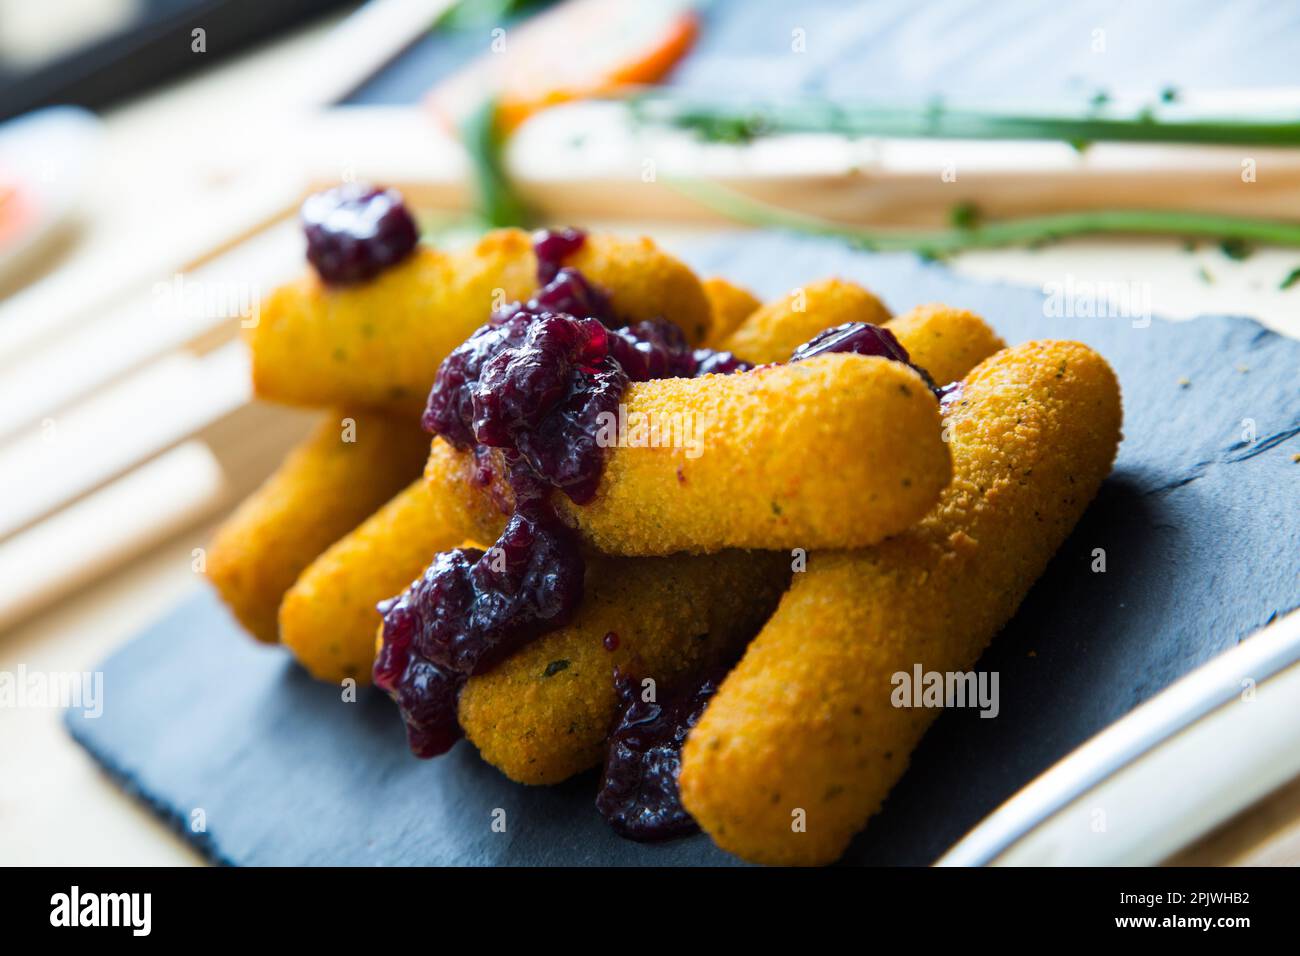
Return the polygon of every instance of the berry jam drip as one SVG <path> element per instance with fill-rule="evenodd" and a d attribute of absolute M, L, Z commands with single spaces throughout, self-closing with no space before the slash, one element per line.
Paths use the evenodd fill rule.
<path fill-rule="evenodd" d="M 928 372 L 911 362 L 907 351 L 888 328 L 859 322 L 845 324 L 824 330 L 802 345 L 795 349 L 790 360 L 793 364 L 817 355 L 829 353 L 850 353 L 869 356 L 879 356 L 906 364 L 919 374 L 930 388 L 938 394 L 938 390 Z"/>
<path fill-rule="evenodd" d="M 463 734 L 457 716 L 457 701 L 466 677 L 439 667 L 419 653 L 416 641 L 420 623 L 411 596 L 418 587 L 428 586 L 441 567 L 458 568 L 481 557 L 477 549 L 459 549 L 438 555 L 423 577 L 400 596 L 381 602 L 377 607 L 383 618 L 383 640 L 373 668 L 374 684 L 389 693 L 397 704 L 407 730 L 409 747 L 414 755 L 425 759 L 448 751 Z"/>
<path fill-rule="evenodd" d="M 489 669 L 531 640 L 568 622 L 582 599 L 584 566 L 574 533 L 557 519 L 544 501 L 530 500 L 519 506 L 492 550 L 461 548 L 439 554 L 420 579 L 399 596 L 379 606 L 384 618 L 383 644 L 374 669 L 375 684 L 394 696 L 406 724 L 410 748 L 417 756 L 430 757 L 446 752 L 462 734 L 456 714 L 458 694 L 469 676 Z"/>
<path fill-rule="evenodd" d="M 585 567 L 576 535 L 554 510 L 549 495 L 560 489 L 579 505 L 593 498 L 603 469 L 604 450 L 597 441 L 601 413 L 616 413 L 628 382 L 749 368 L 729 354 L 691 349 L 679 327 L 660 319 L 614 330 L 608 297 L 577 270 L 561 265 L 585 240 L 580 230 L 535 235 L 540 290 L 531 300 L 502 308 L 441 364 L 423 419 L 424 428 L 459 448 L 474 451 L 480 476 L 490 475 L 492 449 L 500 451 L 515 509 L 502 536 L 491 550 L 458 549 L 438 555 L 423 576 L 398 597 L 379 606 L 384 618 L 383 645 L 374 670 L 376 684 L 396 699 L 405 720 L 412 752 L 431 757 L 448 750 L 461 735 L 456 716 L 458 694 L 469 676 L 490 669 L 526 643 L 568 622 L 581 600 Z"/>
<path fill-rule="evenodd" d="M 302 205 L 300 216 L 307 241 L 307 257 L 323 281 L 332 285 L 346 285 L 366 281 L 410 255 L 418 241 L 418 229 L 398 192 L 354 184 L 346 184 L 311 196 Z"/>
<path fill-rule="evenodd" d="M 614 680 L 622 707 L 610 735 L 606 762 L 596 802 L 597 809 L 619 835 L 642 842 L 670 839 L 695 832 L 698 828 L 681 803 L 678 785 L 682 746 L 716 690 L 722 675 L 714 675 L 662 703 L 648 703 L 642 699 L 640 681 L 617 672 Z"/>

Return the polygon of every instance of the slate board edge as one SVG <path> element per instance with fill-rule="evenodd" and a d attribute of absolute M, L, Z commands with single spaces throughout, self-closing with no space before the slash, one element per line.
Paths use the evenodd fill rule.
<path fill-rule="evenodd" d="M 78 730 L 78 726 L 87 726 L 83 720 L 79 722 L 80 710 L 68 707 L 63 713 L 63 724 L 72 738 L 125 794 L 149 810 L 163 823 L 210 863 L 221 866 L 238 866 L 237 862 L 222 855 L 210 835 L 193 831 L 182 813 L 159 798 L 151 797 L 138 782 L 139 777 L 126 767 L 123 762 L 111 759 L 108 754 L 91 745 L 89 739 Z M 190 596 L 181 600 L 156 618 L 124 647 L 151 631 L 193 598 Z M 117 654 L 116 650 L 102 660 L 98 668 L 100 671 Z"/>

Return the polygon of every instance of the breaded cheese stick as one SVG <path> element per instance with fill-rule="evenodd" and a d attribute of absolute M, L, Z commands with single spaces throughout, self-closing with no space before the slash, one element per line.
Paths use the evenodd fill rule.
<path fill-rule="evenodd" d="M 418 476 L 426 455 L 427 441 L 417 422 L 392 419 L 379 415 L 335 412 L 322 421 L 308 438 L 292 450 L 280 467 L 222 524 L 208 550 L 206 574 L 239 622 L 260 641 L 273 642 L 277 639 L 277 614 L 281 599 L 303 569 L 335 541 L 355 527 L 398 490 Z"/>
<path fill-rule="evenodd" d="M 355 286 L 329 287 L 311 272 L 273 292 L 249 334 L 255 392 L 261 398 L 298 405 L 342 405 L 398 409 L 419 414 L 442 360 L 505 302 L 528 299 L 536 289 L 536 260 L 528 234 L 514 228 L 491 232 L 470 248 L 449 253 L 420 245 L 411 256 L 370 281 Z M 693 342 L 701 339 L 709 324 L 709 303 L 697 278 L 685 265 L 660 250 L 650 239 L 631 240 L 592 234 L 566 261 L 608 292 L 614 313 L 628 324 L 660 316 L 679 323 Z"/>
<path fill-rule="evenodd" d="M 460 698 L 459 719 L 467 735 L 485 759 L 515 781 L 528 784 L 554 784 L 601 762 L 605 740 L 618 707 L 613 670 L 654 679 L 660 692 L 733 660 L 775 607 L 790 577 L 789 554 L 728 551 L 712 555 L 650 558 L 592 558 L 588 567 L 586 595 L 573 623 L 530 644 L 490 672 L 469 678 Z"/>
<path fill-rule="evenodd" d="M 711 319 L 708 333 L 702 343 L 705 347 L 716 348 L 751 314 L 761 307 L 761 303 L 750 291 L 735 285 L 721 277 L 711 277 L 704 280 L 702 284 L 710 305 Z"/>
<path fill-rule="evenodd" d="M 913 364 L 926 370 L 937 385 L 942 386 L 959 380 L 982 360 L 1005 347 L 1005 343 L 980 317 L 969 311 L 940 304 L 928 304 L 918 306 L 890 320 L 886 325 L 907 351 Z"/>
<path fill-rule="evenodd" d="M 494 541 L 506 519 L 490 504 L 450 493 L 448 483 L 435 479 L 418 479 L 311 563 L 285 595 L 279 611 L 280 638 L 306 670 L 318 679 L 334 682 L 351 677 L 361 684 L 370 684 L 378 603 L 400 593 L 421 574 L 436 553 L 456 547 L 482 529 L 480 540 Z"/>
<path fill-rule="evenodd" d="M 564 261 L 564 265 L 576 268 L 609 294 L 613 312 L 620 321 L 630 324 L 657 318 L 665 319 L 679 326 L 691 344 L 700 344 L 708 332 L 711 320 L 710 304 L 700 280 L 688 266 L 664 251 L 648 236 L 634 239 L 590 233 L 581 247 Z"/>
<path fill-rule="evenodd" d="M 1000 352 L 970 373 L 950 417 L 955 475 L 935 509 L 916 527 L 871 549 L 813 555 L 739 665 L 728 676 L 684 745 L 680 787 L 685 807 L 719 846 L 750 861 L 778 864 L 822 864 L 834 861 L 882 803 L 936 711 L 892 706 L 893 675 L 920 665 L 927 671 L 966 671 L 1012 614 L 1091 501 L 1111 467 L 1120 436 L 1121 412 L 1118 382 L 1106 362 L 1088 347 L 1075 342 L 1034 342 Z"/>
<path fill-rule="evenodd" d="M 752 312 L 718 347 L 752 363 L 759 364 L 787 361 L 796 348 L 811 339 L 822 330 L 847 323 L 860 322 L 876 325 L 885 324 L 890 318 L 890 312 L 878 298 L 861 286 L 850 281 L 830 278 L 808 284 Z"/>
<path fill-rule="evenodd" d="M 746 373 L 632 383 L 624 396 L 628 427 L 619 429 L 628 446 L 607 447 L 604 472 L 593 501 L 579 506 L 558 493 L 553 500 L 594 549 L 609 555 L 638 556 L 714 552 L 730 548 L 822 548 L 866 546 L 909 527 L 930 509 L 951 475 L 935 397 L 914 369 L 888 359 L 847 354 L 823 354 L 795 364 L 760 368 Z M 470 479 L 473 457 L 435 441 L 429 463 L 440 473 L 450 468 L 447 457 L 461 458 L 459 486 L 467 496 L 483 495 Z M 635 446 L 637 421 L 662 429 L 678 428 L 672 442 Z M 509 493 L 498 484 L 492 494 L 506 501 Z"/>

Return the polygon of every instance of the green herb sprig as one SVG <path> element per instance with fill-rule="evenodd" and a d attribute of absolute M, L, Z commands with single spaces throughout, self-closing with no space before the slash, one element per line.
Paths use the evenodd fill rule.
<path fill-rule="evenodd" d="M 497 102 L 495 98 L 487 98 L 466 118 L 461 127 L 461 138 L 467 150 L 475 192 L 475 214 L 485 228 L 490 228 L 523 225 L 533 220 L 531 212 L 510 181 L 504 166 L 504 149 L 506 138 L 497 119 Z"/>
<path fill-rule="evenodd" d="M 800 232 L 840 238 L 862 248 L 878 251 L 911 251 L 935 259 L 964 251 L 1013 245 L 1039 245 L 1071 236 L 1099 234 L 1167 235 L 1216 239 L 1237 246 L 1254 242 L 1300 248 L 1300 224 L 1193 212 L 1157 210 L 1091 210 L 1006 220 L 987 221 L 968 203 L 953 208 L 954 227 L 943 229 L 887 229 L 848 225 L 770 205 L 709 181 L 694 179 L 671 179 L 669 184 L 690 198 L 735 221 L 761 227 L 782 228 Z"/>
<path fill-rule="evenodd" d="M 1272 146 L 1300 146 L 1300 120 L 1274 117 L 1206 117 L 1175 110 L 1145 107 L 1130 115 L 1104 116 L 1097 111 L 1108 103 L 1095 97 L 1086 111 L 1073 115 L 1000 112 L 948 106 L 938 100 L 917 108 L 858 103 L 836 103 L 819 99 L 796 99 L 747 103 L 671 93 L 647 91 L 628 99 L 628 106 L 638 123 L 691 130 L 709 141 L 737 143 L 775 134 L 816 133 L 856 137 L 943 138 L 948 139 L 1057 140 L 1078 146 L 1095 142 L 1126 142 Z M 1176 101 L 1161 95 L 1163 105 Z"/>

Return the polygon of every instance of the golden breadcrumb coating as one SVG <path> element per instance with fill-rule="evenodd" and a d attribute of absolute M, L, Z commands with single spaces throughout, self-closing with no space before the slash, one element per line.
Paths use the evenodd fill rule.
<path fill-rule="evenodd" d="M 720 348 L 722 343 L 747 317 L 760 308 L 761 302 L 749 291 L 732 283 L 721 277 L 711 277 L 703 280 L 702 286 L 710 304 L 711 320 L 708 334 L 702 342 L 705 347 Z"/>
<path fill-rule="evenodd" d="M 795 349 L 824 329 L 852 322 L 863 322 L 875 325 L 885 324 L 890 319 L 890 312 L 877 297 L 852 281 L 831 278 L 810 283 L 752 312 L 719 347 L 747 361 L 760 364 L 787 361 Z"/>
<path fill-rule="evenodd" d="M 689 267 L 660 249 L 651 238 L 629 239 L 600 234 L 590 234 L 578 250 L 564 260 L 564 265 L 574 267 L 609 294 L 613 312 L 626 325 L 657 318 L 669 320 L 682 328 L 691 344 L 698 345 L 708 332 L 711 319 L 710 304 L 700 280 Z"/>
<path fill-rule="evenodd" d="M 301 572 L 314 559 L 400 489 L 417 477 L 426 454 L 427 438 L 415 422 L 395 420 L 373 414 L 353 414 L 337 410 L 320 423 L 310 436 L 290 452 L 282 464 L 221 526 L 208 550 L 206 574 L 234 615 L 249 632 L 261 641 L 274 642 L 277 638 L 277 614 L 282 597 Z"/>
<path fill-rule="evenodd" d="M 942 386 L 960 379 L 980 361 L 1005 347 L 1005 343 L 980 317 L 969 311 L 940 304 L 928 304 L 918 306 L 890 320 L 887 326 L 907 351 L 912 362 L 928 372 L 936 385 Z"/>
<path fill-rule="evenodd" d="M 258 323 L 248 333 L 255 393 L 261 398 L 293 404 L 316 405 L 338 402 L 373 407 L 394 407 L 419 414 L 441 361 L 485 321 L 495 306 L 530 296 L 536 288 L 535 261 L 528 235 L 518 230 L 504 230 L 488 235 L 470 249 L 450 253 L 420 245 L 410 257 L 367 282 L 343 287 L 326 286 L 313 271 L 274 291 L 262 308 Z"/>
<path fill-rule="evenodd" d="M 484 758 L 512 779 L 527 784 L 553 784 L 601 762 L 607 734 L 618 708 L 613 669 L 654 679 L 660 693 L 734 659 L 772 611 L 789 580 L 791 560 L 789 554 L 729 551 L 714 555 L 649 558 L 592 558 L 587 569 L 587 592 L 573 623 L 528 645 L 495 669 L 467 681 L 458 706 L 461 725 Z M 616 634 L 615 650 L 605 648 L 605 635 Z"/>
<path fill-rule="evenodd" d="M 893 707 L 891 675 L 919 664 L 927 671 L 967 671 L 1013 613 L 1109 474 L 1120 436 L 1121 412 L 1118 382 L 1106 362 L 1088 347 L 1074 342 L 1034 342 L 1000 352 L 977 367 L 964 381 L 964 396 L 950 416 L 955 476 L 936 507 L 913 529 L 865 551 L 813 554 L 774 615 L 721 687 L 685 744 L 680 782 L 685 807 L 719 846 L 750 861 L 778 864 L 832 863 L 880 805 L 906 766 L 910 753 L 938 711 Z M 806 833 L 792 825 L 802 810 Z"/>
<path fill-rule="evenodd" d="M 492 507 L 449 492 L 451 486 L 445 481 L 418 479 L 311 563 L 284 596 L 279 618 L 280 638 L 303 666 L 317 679 L 335 682 L 351 677 L 362 684 L 370 683 L 378 602 L 397 595 L 422 574 L 436 553 L 459 546 L 465 539 L 494 540 L 505 521 Z"/>
<path fill-rule="evenodd" d="M 299 405 L 343 404 L 420 413 L 442 360 L 504 303 L 529 298 L 536 289 L 536 261 L 528 234 L 516 229 L 492 231 L 469 249 L 445 253 L 422 245 L 407 259 L 364 284 L 328 287 L 312 271 L 275 291 L 262 308 L 258 323 L 248 331 L 255 393 L 261 398 Z M 566 261 L 609 292 L 616 316 L 628 323 L 661 316 L 682 326 L 691 342 L 699 342 L 709 325 L 709 302 L 699 281 L 687 266 L 660 250 L 651 240 L 592 235 Z"/>
<path fill-rule="evenodd" d="M 907 528 L 928 511 L 951 476 L 948 449 L 942 438 L 937 401 L 919 376 L 909 367 L 885 358 L 830 353 L 790 365 L 770 366 L 744 373 L 632 383 L 625 395 L 628 447 L 608 447 L 603 475 L 594 500 L 581 506 L 558 494 L 554 502 L 594 549 L 609 555 L 638 556 L 714 552 L 730 548 L 805 549 L 866 546 Z M 659 423 L 661 437 L 672 432 L 675 447 L 636 446 L 635 422 Z M 470 456 L 435 442 L 431 455 L 439 471 L 450 467 L 445 456 L 460 455 L 462 476 L 472 470 Z M 463 479 L 459 484 L 467 497 L 483 496 L 484 492 Z M 508 500 L 498 466 L 493 496 Z"/>

